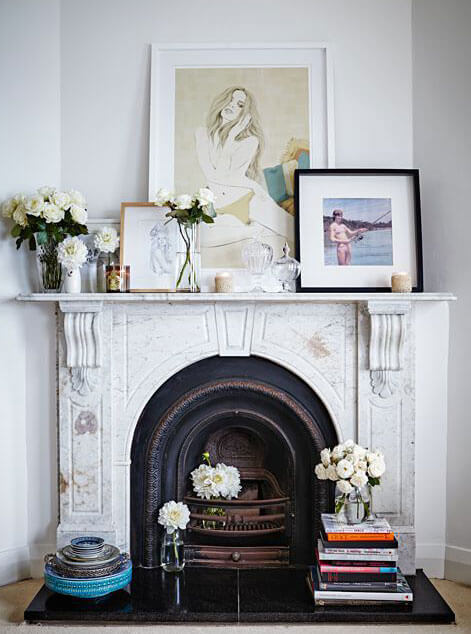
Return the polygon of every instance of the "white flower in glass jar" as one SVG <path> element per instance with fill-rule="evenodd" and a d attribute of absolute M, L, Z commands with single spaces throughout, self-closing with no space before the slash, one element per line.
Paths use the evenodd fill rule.
<path fill-rule="evenodd" d="M 340 490 L 342 494 L 349 494 L 353 489 L 353 487 L 348 480 L 340 480 L 336 483 L 339 490 Z"/>
<path fill-rule="evenodd" d="M 382 476 L 385 472 L 386 468 L 384 460 L 380 459 L 375 459 L 368 467 L 368 474 L 374 478 L 378 478 Z"/>
<path fill-rule="evenodd" d="M 68 237 L 57 246 L 57 260 L 69 271 L 80 268 L 85 263 L 88 252 L 86 245 L 76 236 L 74 237 Z"/>
<path fill-rule="evenodd" d="M 218 493 L 218 490 L 212 477 L 213 467 L 203 464 L 189 474 L 193 483 L 193 490 L 198 497 L 209 500 L 213 497 L 217 497 Z"/>
<path fill-rule="evenodd" d="M 366 485 L 368 481 L 368 478 L 364 471 L 357 471 L 350 477 L 350 481 L 351 485 L 355 487 L 360 488 Z"/>
<path fill-rule="evenodd" d="M 326 472 L 328 479 L 335 482 L 339 479 L 335 465 L 330 465 L 326 468 Z"/>
<path fill-rule="evenodd" d="M 331 463 L 330 455 L 330 451 L 327 447 L 320 452 L 320 456 L 322 463 L 324 467 L 328 467 Z"/>
<path fill-rule="evenodd" d="M 47 223 L 55 223 L 60 222 L 64 218 L 65 214 L 64 210 L 59 208 L 58 206 L 52 203 L 45 203 L 42 213 L 43 218 L 45 219 Z"/>
<path fill-rule="evenodd" d="M 315 470 L 315 475 L 316 475 L 318 479 L 323 480 L 329 479 L 328 478 L 326 469 L 322 463 L 320 463 L 316 465 Z"/>
<path fill-rule="evenodd" d="M 88 216 L 87 212 L 84 208 L 79 206 L 76 204 L 71 204 L 69 210 L 71 214 L 73 220 L 79 224 L 85 224 L 87 220 Z"/>
<path fill-rule="evenodd" d="M 203 187 L 199 189 L 195 197 L 196 197 L 201 206 L 206 206 L 214 203 L 216 198 L 213 192 L 208 188 Z"/>
<path fill-rule="evenodd" d="M 178 529 L 185 530 L 190 520 L 190 512 L 188 506 L 182 502 L 169 501 L 163 505 L 159 511 L 158 523 L 165 527 L 168 534 L 172 534 Z"/>
<path fill-rule="evenodd" d="M 241 488 L 239 470 L 235 467 L 226 465 L 222 463 L 216 465 L 215 472 L 221 469 L 224 473 L 224 479 L 219 486 L 219 494 L 223 497 L 227 499 L 237 498 Z"/>
<path fill-rule="evenodd" d="M 35 195 L 27 197 L 25 201 L 25 205 L 26 213 L 33 216 L 39 216 L 44 207 L 44 200 L 43 196 L 39 194 L 35 194 Z"/>
<path fill-rule="evenodd" d="M 74 204 L 80 207 L 85 208 L 86 206 L 86 202 L 85 198 L 82 193 L 76 190 L 70 190 L 68 193 L 69 198 L 71 204 Z"/>
<path fill-rule="evenodd" d="M 189 209 L 192 207 L 192 196 L 191 196 L 187 194 L 183 194 L 178 196 L 175 198 L 175 205 L 176 209 L 182 210 Z"/>
<path fill-rule="evenodd" d="M 172 196 L 170 192 L 167 189 L 163 188 L 159 188 L 156 193 L 155 196 L 154 201 L 155 205 L 159 206 L 163 206 L 171 200 Z"/>
<path fill-rule="evenodd" d="M 15 222 L 19 225 L 24 227 L 28 224 L 25 207 L 23 203 L 19 203 L 16 207 L 13 213 L 12 217 Z"/>
<path fill-rule="evenodd" d="M 348 479 L 353 474 L 354 468 L 351 462 L 345 459 L 341 459 L 338 463 L 336 467 L 337 473 L 340 478 L 344 479 Z"/>
<path fill-rule="evenodd" d="M 116 229 L 108 227 L 104 227 L 99 231 L 97 232 L 94 238 L 94 242 L 95 248 L 101 252 L 108 253 L 113 253 L 119 245 L 119 238 Z"/>

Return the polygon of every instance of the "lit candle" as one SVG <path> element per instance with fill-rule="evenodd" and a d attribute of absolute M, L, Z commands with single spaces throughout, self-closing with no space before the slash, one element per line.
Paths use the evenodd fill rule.
<path fill-rule="evenodd" d="M 411 277 L 409 273 L 405 272 L 392 273 L 391 282 L 392 292 L 403 293 L 411 293 L 412 289 Z"/>
<path fill-rule="evenodd" d="M 218 272 L 215 277 L 215 289 L 217 293 L 229 293 L 233 292 L 233 277 L 231 273 L 227 272 Z"/>

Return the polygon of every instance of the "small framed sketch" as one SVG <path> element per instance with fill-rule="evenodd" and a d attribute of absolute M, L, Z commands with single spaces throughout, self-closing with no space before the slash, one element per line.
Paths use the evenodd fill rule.
<path fill-rule="evenodd" d="M 393 272 L 404 271 L 411 275 L 413 291 L 423 291 L 423 285 L 419 178 L 417 170 L 381 169 L 307 169 L 297 171 L 295 176 L 296 240 L 296 257 L 301 261 L 302 273 L 297 282 L 297 290 L 303 292 L 386 292 L 391 290 L 391 276 Z"/>
<path fill-rule="evenodd" d="M 165 215 L 168 210 L 149 203 L 123 202 L 121 206 L 120 264 L 130 266 L 130 292 L 169 292 L 174 290 L 175 282 L 175 265 L 177 237 L 177 222 L 169 222 Z"/>

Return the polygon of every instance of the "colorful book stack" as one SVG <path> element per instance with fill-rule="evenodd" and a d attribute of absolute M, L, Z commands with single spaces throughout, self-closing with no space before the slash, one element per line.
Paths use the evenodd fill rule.
<path fill-rule="evenodd" d="M 322 528 L 316 551 L 317 564 L 311 567 L 308 582 L 317 605 L 366 604 L 412 604 L 413 595 L 409 585 L 397 566 L 398 554 L 398 543 L 387 519 L 381 518 L 355 525 L 350 525 L 340 522 L 335 514 L 322 514 Z"/>

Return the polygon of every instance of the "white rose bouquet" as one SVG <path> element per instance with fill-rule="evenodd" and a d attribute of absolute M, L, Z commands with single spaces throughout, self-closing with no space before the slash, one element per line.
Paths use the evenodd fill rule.
<path fill-rule="evenodd" d="M 202 187 L 194 195 L 184 194 L 175 196 L 162 187 L 156 192 L 154 203 L 160 207 L 168 207 L 169 211 L 165 214 L 170 220 L 175 219 L 178 224 L 179 232 L 185 246 L 185 251 L 183 259 L 178 265 L 178 273 L 176 285 L 176 289 L 187 288 L 192 291 L 199 291 L 199 273 L 194 254 L 195 231 L 201 222 L 212 224 L 216 215 L 214 207 L 215 196 L 209 188 Z"/>
<path fill-rule="evenodd" d="M 365 508 L 365 515 L 370 516 L 370 496 L 365 500 L 360 491 L 363 487 L 368 486 L 371 494 L 371 488 L 381 484 L 381 478 L 385 472 L 386 468 L 384 456 L 380 451 L 369 451 L 351 440 L 347 440 L 331 449 L 325 448 L 320 453 L 321 462 L 315 466 L 315 474 L 319 480 L 330 480 L 336 483 L 336 488 L 339 493 L 336 497 L 335 504 L 335 512 L 339 514 L 351 493 L 356 493 L 356 498 L 362 500 Z"/>

